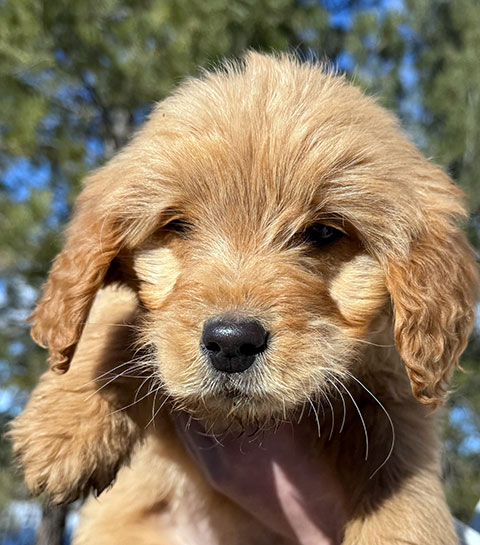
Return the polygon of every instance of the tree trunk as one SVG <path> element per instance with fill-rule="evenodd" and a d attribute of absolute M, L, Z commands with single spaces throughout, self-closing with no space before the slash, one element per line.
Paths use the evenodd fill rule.
<path fill-rule="evenodd" d="M 42 512 L 42 520 L 37 533 L 35 545 L 62 545 L 63 541 L 66 517 L 68 510 L 68 506 L 64 505 L 57 506 L 52 505 L 50 506 L 44 506 Z"/>

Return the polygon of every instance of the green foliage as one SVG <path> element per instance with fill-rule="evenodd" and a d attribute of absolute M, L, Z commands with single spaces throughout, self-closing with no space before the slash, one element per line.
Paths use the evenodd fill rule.
<path fill-rule="evenodd" d="M 464 372 L 457 372 L 455 376 L 455 390 L 449 402 L 449 416 L 445 431 L 445 449 L 443 461 L 447 498 L 454 514 L 461 520 L 468 521 L 472 515 L 473 510 L 480 497 L 480 383 L 479 362 L 480 346 L 478 346 L 478 339 L 474 339 L 462 361 Z"/>
<path fill-rule="evenodd" d="M 225 57 L 237 56 L 248 47 L 265 51 L 295 49 L 306 56 L 355 62 L 354 80 L 398 113 L 423 150 L 446 167 L 465 190 L 474 217 L 468 227 L 473 242 L 479 247 L 480 207 L 477 174 L 480 170 L 480 62 L 480 13 L 477 0 L 407 0 L 403 10 L 381 8 L 380 0 L 319 1 L 313 0 L 61 0 L 46 2 L 39 0 L 5 0 L 0 3 L 0 75 L 2 92 L 0 102 L 0 381 L 9 403 L 4 409 L 2 424 L 19 409 L 44 366 L 45 354 L 30 341 L 25 321 L 53 258 L 62 243 L 60 233 L 85 173 L 106 160 L 125 143 L 156 101 L 161 100 L 182 78 Z M 480 347 L 473 342 L 463 363 L 468 373 L 457 375 L 458 392 L 452 397 L 446 435 L 445 467 L 449 500 L 455 513 L 467 522 L 480 492 L 480 394 L 479 373 Z M 8 467 L 9 445 L 0 440 L 0 505 L 24 493 Z"/>

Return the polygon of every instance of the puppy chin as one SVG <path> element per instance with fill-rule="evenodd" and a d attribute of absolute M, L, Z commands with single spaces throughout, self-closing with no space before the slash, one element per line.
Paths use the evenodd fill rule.
<path fill-rule="evenodd" d="M 272 426 L 273 427 L 282 421 L 282 413 L 280 407 L 276 411 L 274 406 L 266 401 L 253 405 L 251 399 L 241 395 L 225 399 L 217 398 L 207 399 L 201 404 L 192 404 L 183 406 L 183 410 L 193 418 L 202 421 L 207 429 L 214 431 L 216 433 L 221 433 L 228 430 L 242 432 L 246 430 L 253 430 Z"/>
<path fill-rule="evenodd" d="M 210 377 L 197 392 L 192 392 L 187 396 L 181 398 L 175 397 L 176 403 L 173 405 L 188 413 L 194 418 L 201 420 L 210 427 L 220 431 L 227 428 L 244 429 L 276 423 L 295 412 L 306 400 L 298 400 L 298 404 L 294 402 L 289 402 L 274 393 L 270 392 L 257 381 L 254 376 L 248 376 L 248 373 L 217 373 Z"/>

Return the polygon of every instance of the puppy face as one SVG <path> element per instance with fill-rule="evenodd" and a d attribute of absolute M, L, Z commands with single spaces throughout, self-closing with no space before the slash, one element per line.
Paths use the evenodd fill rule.
<path fill-rule="evenodd" d="M 184 84 L 177 93 L 158 106 L 148 123 L 124 151 L 90 178 L 78 201 L 76 215 L 68 231 L 66 247 L 54 265 L 44 295 L 34 314 L 34 337 L 50 347 L 53 367 L 65 370 L 96 291 L 105 282 L 110 264 L 115 257 L 125 280 L 136 290 L 144 316 L 141 342 L 152 347 L 165 389 L 179 405 L 191 410 L 254 419 L 278 414 L 304 403 L 311 396 L 327 392 L 349 371 L 357 374 L 374 319 L 384 315 L 383 329 L 394 329 L 396 343 L 419 401 L 439 403 L 451 370 L 463 349 L 472 325 L 477 278 L 472 255 L 456 222 L 464 213 L 459 192 L 444 173 L 426 161 L 400 133 L 393 118 L 341 78 L 287 57 L 273 58 L 250 53 L 242 63 Z"/>
<path fill-rule="evenodd" d="M 216 173 L 202 171 L 204 188 L 196 199 L 185 195 L 180 199 L 184 206 L 176 208 L 174 217 L 134 251 L 134 269 L 139 282 L 138 295 L 146 311 L 143 341 L 154 346 L 160 375 L 168 393 L 186 409 L 220 417 L 229 414 L 246 419 L 263 418 L 289 410 L 321 391 L 334 389 L 331 383 L 351 365 L 360 343 L 368 334 L 370 322 L 385 305 L 388 296 L 381 268 L 366 252 L 353 226 L 321 205 L 327 193 L 296 194 L 296 178 L 281 185 L 277 199 L 258 183 L 246 177 L 220 199 L 209 187 L 221 187 L 223 182 L 214 178 Z"/>

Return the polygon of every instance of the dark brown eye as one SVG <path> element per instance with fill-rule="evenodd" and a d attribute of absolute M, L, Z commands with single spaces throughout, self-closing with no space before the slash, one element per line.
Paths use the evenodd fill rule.
<path fill-rule="evenodd" d="M 169 232 L 173 232 L 181 234 L 186 234 L 191 230 L 192 226 L 186 219 L 178 218 L 171 221 L 162 228 L 163 231 Z"/>
<path fill-rule="evenodd" d="M 345 235 L 341 231 L 332 227 L 328 225 L 318 223 L 310 226 L 305 230 L 304 235 L 304 240 L 309 243 L 313 244 L 318 247 L 323 247 L 332 243 L 340 238 Z"/>

